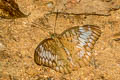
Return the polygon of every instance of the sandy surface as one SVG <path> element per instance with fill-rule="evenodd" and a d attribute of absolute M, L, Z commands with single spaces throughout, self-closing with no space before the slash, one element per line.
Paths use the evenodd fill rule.
<path fill-rule="evenodd" d="M 119 11 L 120 4 L 120 0 L 16 0 L 17 4 L 18 4 L 21 11 L 26 14 L 31 13 L 27 18 L 11 19 L 0 19 L 0 80 L 120 80 L 120 9 Z M 87 24 L 100 26 L 102 33 L 93 50 L 93 52 L 95 55 L 96 68 L 93 64 L 93 66 L 88 66 L 80 68 L 78 71 L 74 71 L 70 74 L 65 75 L 43 66 L 39 66 L 35 64 L 34 59 L 34 53 L 35 49 L 40 42 L 46 38 L 50 37 L 49 32 L 53 32 L 54 28 L 55 27 L 55 31 L 55 32 L 59 34 L 64 31 L 64 30 L 77 25 L 81 26 Z M 56 21 L 56 14 L 55 14 L 58 10 L 59 14 Z M 56 28 L 55 26 L 55 22 L 56 24 Z"/>

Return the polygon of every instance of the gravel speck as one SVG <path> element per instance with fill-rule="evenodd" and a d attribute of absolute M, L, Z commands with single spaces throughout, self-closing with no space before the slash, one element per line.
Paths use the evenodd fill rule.
<path fill-rule="evenodd" d="M 5 49 L 5 45 L 4 44 L 0 42 L 0 51 L 3 51 Z"/>

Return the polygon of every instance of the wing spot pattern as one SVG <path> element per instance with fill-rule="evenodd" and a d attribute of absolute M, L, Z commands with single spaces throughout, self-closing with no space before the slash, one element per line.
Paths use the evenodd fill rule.
<path fill-rule="evenodd" d="M 85 52 L 86 51 L 82 50 L 78 53 L 80 58 L 82 58 L 84 56 Z"/>
<path fill-rule="evenodd" d="M 91 56 L 91 53 L 89 52 L 86 53 L 90 56 Z"/>

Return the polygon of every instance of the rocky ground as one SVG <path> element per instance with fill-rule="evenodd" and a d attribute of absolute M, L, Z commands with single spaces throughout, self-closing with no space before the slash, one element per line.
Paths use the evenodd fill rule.
<path fill-rule="evenodd" d="M 25 14 L 27 14 L 31 13 L 28 17 L 15 19 L 0 19 L 0 80 L 120 80 L 120 9 L 119 11 L 120 5 L 120 0 L 16 0 L 16 2 L 19 6 L 20 10 Z M 71 27 L 79 25 L 80 26 L 85 25 L 87 24 L 100 26 L 102 33 L 93 50 L 93 52 L 95 56 L 96 67 L 92 66 L 88 66 L 80 68 L 78 71 L 74 71 L 70 74 L 62 74 L 51 69 L 43 66 L 39 66 L 35 64 L 34 59 L 34 53 L 35 49 L 40 42 L 46 38 L 50 37 L 49 33 L 51 32 L 53 33 L 55 27 L 55 32 L 59 34 L 65 30 Z M 56 19 L 56 13 L 58 13 L 57 21 Z M 56 27 L 55 25 L 56 22 Z"/>

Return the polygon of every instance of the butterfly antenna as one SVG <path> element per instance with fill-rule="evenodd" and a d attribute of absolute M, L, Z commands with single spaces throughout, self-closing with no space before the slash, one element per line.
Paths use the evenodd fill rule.
<path fill-rule="evenodd" d="M 55 26 L 53 30 L 54 34 L 55 32 L 56 23 L 58 16 L 58 9 L 56 14 L 55 21 Z"/>

